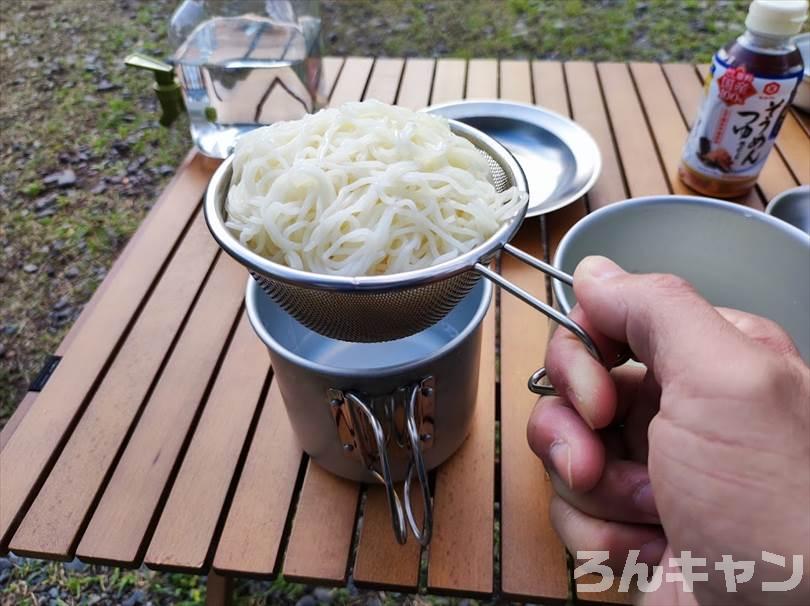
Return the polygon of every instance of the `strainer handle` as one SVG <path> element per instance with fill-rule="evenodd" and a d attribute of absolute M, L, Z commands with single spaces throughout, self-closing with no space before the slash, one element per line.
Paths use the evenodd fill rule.
<path fill-rule="evenodd" d="M 577 336 L 596 360 L 604 363 L 598 349 L 591 338 L 581 326 L 564 314 L 506 279 L 488 267 L 480 263 L 476 263 L 474 267 L 476 271 L 495 283 L 508 292 L 542 313 Z M 569 285 L 573 285 L 573 279 L 570 275 L 506 243 L 503 249 L 507 253 L 548 275 Z M 551 385 L 541 385 L 540 380 L 546 376 L 546 368 L 541 368 L 532 375 L 528 382 L 529 390 L 540 395 L 557 395 L 556 390 Z"/>

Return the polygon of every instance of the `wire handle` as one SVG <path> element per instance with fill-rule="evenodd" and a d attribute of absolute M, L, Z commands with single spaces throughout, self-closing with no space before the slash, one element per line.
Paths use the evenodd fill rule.
<path fill-rule="evenodd" d="M 349 410 L 355 428 L 361 428 L 365 425 L 356 422 L 356 416 L 359 411 L 372 430 L 372 434 L 380 464 L 380 472 L 375 467 L 375 458 L 365 444 L 365 440 L 361 440 L 360 452 L 363 462 L 369 471 L 385 486 L 387 499 L 395 535 L 399 544 L 405 544 L 407 539 L 407 532 L 402 505 L 394 487 L 387 454 L 384 431 L 378 419 L 359 396 L 352 392 L 345 392 L 346 401 L 350 404 Z"/>
<path fill-rule="evenodd" d="M 422 382 L 418 382 L 411 386 L 405 405 L 405 421 L 406 447 L 410 453 L 407 472 L 401 501 L 395 489 L 387 453 L 385 432 L 382 425 L 370 408 L 358 394 L 350 391 L 345 392 L 343 396 L 348 404 L 353 427 L 357 433 L 359 452 L 362 462 L 377 480 L 384 485 L 394 533 L 398 543 L 405 544 L 407 540 L 406 520 L 415 539 L 422 545 L 427 545 L 431 539 L 433 518 L 430 490 L 427 473 L 423 458 L 421 445 L 424 438 L 419 433 L 416 420 L 417 399 L 421 396 L 422 390 L 433 388 L 423 386 Z M 415 472 L 419 484 L 423 505 L 423 521 L 421 526 L 417 523 L 411 500 L 411 489 Z M 358 415 L 362 415 L 365 423 L 358 422 Z"/>
<path fill-rule="evenodd" d="M 430 489 L 426 470 L 421 451 L 421 443 L 422 439 L 417 428 L 415 417 L 416 401 L 421 387 L 417 383 L 412 389 L 406 405 L 406 429 L 411 456 L 404 486 L 404 503 L 408 522 L 415 539 L 425 547 L 430 541 L 432 533 L 432 524 L 433 520 Z M 411 486 L 414 469 L 420 486 L 423 505 L 423 521 L 421 529 L 416 521 L 410 498 Z"/>
<path fill-rule="evenodd" d="M 497 273 L 481 263 L 476 263 L 474 269 L 495 283 L 508 292 L 542 313 L 577 336 L 581 340 L 593 357 L 601 363 L 603 362 L 600 352 L 591 338 L 582 327 L 563 313 L 532 295 L 525 290 L 507 280 Z M 549 276 L 571 286 L 573 285 L 573 277 L 545 262 L 507 243 L 503 247 L 503 251 Z M 547 374 L 544 366 L 530 376 L 528 383 L 529 390 L 540 395 L 558 395 L 553 386 L 539 384 Z"/>

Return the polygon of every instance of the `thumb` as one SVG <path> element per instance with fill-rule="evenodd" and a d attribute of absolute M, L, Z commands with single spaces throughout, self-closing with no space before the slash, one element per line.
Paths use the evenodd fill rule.
<path fill-rule="evenodd" d="M 595 256 L 584 259 L 574 272 L 574 289 L 577 300 L 588 318 L 590 325 L 598 332 L 616 341 L 627 343 L 637 359 L 649 367 L 662 387 L 685 373 L 690 380 L 699 380 L 695 373 L 710 372 L 717 377 L 719 367 L 728 366 L 722 363 L 739 360 L 743 352 L 750 349 L 750 342 L 686 281 L 676 276 L 665 274 L 651 274 L 639 275 L 628 273 L 607 258 Z"/>

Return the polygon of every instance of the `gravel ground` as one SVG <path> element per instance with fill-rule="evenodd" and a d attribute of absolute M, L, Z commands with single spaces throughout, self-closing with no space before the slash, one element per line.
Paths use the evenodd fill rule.
<path fill-rule="evenodd" d="M 0 606 L 187 606 L 201 604 L 205 602 L 205 578 L 200 576 L 155 572 L 144 568 L 133 571 L 87 565 L 77 560 L 67 563 L 46 563 L 12 555 L 0 559 Z M 256 606 L 267 604 L 286 606 L 316 606 L 320 605 L 351 606 L 389 606 L 394 604 L 408 606 L 437 606 L 442 605 L 471 606 L 495 603 L 426 596 L 406 596 L 394 593 L 360 591 L 350 582 L 346 588 L 325 588 L 289 583 L 280 578 L 273 581 L 239 581 L 235 588 L 235 602 L 237 606 Z"/>
<path fill-rule="evenodd" d="M 166 23 L 176 3 L 171 0 L 8 0 L 0 6 L 0 320 L 0 428 L 5 423 L 47 354 L 53 352 L 191 144 L 184 117 L 170 130 L 159 128 L 149 75 L 123 68 L 122 57 L 137 49 L 156 56 L 167 56 Z M 433 56 L 515 56 L 565 59 L 706 61 L 714 49 L 741 30 L 746 0 L 323 0 L 325 52 L 335 54 Z M 196 604 L 204 601 L 204 580 L 195 576 L 109 569 L 75 562 L 64 565 L 9 557 L 0 559 L 0 605 L 15 604 Z M 462 603 L 466 601 L 357 592 L 353 587 L 329 591 L 276 580 L 272 582 L 243 581 L 237 586 L 242 604 L 317 604 Z"/>

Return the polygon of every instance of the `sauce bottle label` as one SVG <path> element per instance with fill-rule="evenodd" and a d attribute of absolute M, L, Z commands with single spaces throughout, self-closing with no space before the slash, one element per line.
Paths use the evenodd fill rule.
<path fill-rule="evenodd" d="M 706 87 L 706 94 L 694 127 L 691 131 L 684 150 L 683 162 L 697 172 L 723 180 L 754 177 L 760 172 L 774 143 L 803 72 L 777 77 L 760 77 L 746 69 L 746 65 L 732 66 L 715 54 L 711 68 L 711 75 Z"/>

